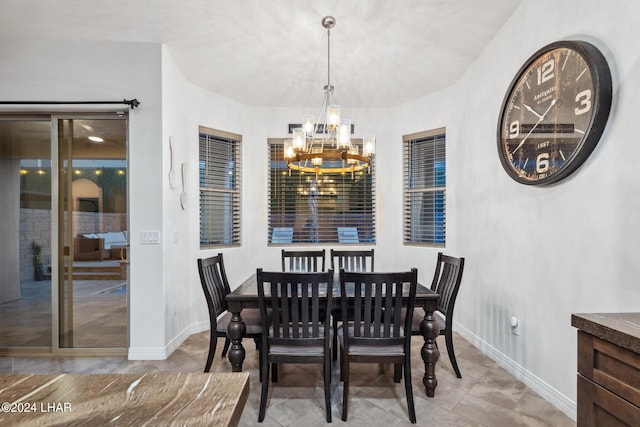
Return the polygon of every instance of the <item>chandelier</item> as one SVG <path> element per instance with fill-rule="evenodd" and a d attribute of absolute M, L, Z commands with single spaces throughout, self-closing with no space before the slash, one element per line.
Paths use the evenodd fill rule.
<path fill-rule="evenodd" d="M 322 19 L 322 26 L 327 29 L 327 83 L 324 87 L 324 97 L 320 113 L 316 121 L 313 115 L 303 115 L 301 127 L 292 129 L 292 140 L 285 141 L 284 154 L 289 170 L 295 170 L 317 174 L 326 173 L 352 173 L 365 170 L 370 171 L 371 160 L 375 153 L 375 136 L 363 137 L 362 154 L 358 145 L 352 144 L 351 139 L 352 124 L 350 120 L 341 119 L 340 108 L 335 101 L 334 88 L 330 83 L 330 29 L 334 27 L 336 22 L 335 17 L 327 16 Z"/>

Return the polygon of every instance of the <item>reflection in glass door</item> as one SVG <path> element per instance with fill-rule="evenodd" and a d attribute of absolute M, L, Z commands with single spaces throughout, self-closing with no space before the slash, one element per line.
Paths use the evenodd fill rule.
<path fill-rule="evenodd" d="M 57 249 L 59 254 L 58 283 L 58 339 L 60 348 L 127 348 L 127 280 L 128 270 L 127 169 L 126 120 L 109 114 L 109 118 L 97 116 L 86 118 L 59 118 L 54 121 L 54 127 L 57 131 L 58 151 L 58 222 L 59 236 Z"/>

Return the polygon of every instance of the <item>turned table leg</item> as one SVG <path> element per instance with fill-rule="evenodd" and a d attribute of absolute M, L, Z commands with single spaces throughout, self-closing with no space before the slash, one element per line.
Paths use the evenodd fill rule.
<path fill-rule="evenodd" d="M 435 371 L 435 366 L 440 354 L 439 350 L 436 346 L 436 339 L 439 334 L 439 328 L 434 316 L 434 310 L 427 302 L 424 305 L 425 316 L 420 326 L 420 330 L 425 342 L 420 353 L 425 364 L 425 373 L 423 379 L 427 397 L 434 397 L 435 389 L 437 386 L 437 381 Z"/>
<path fill-rule="evenodd" d="M 242 338 L 246 331 L 246 326 L 240 315 L 242 309 L 241 305 L 229 303 L 229 311 L 232 313 L 232 317 L 228 327 L 227 333 L 231 342 L 230 348 L 228 352 L 228 358 L 233 372 L 241 372 L 243 363 L 245 358 L 245 350 L 242 344 Z"/>

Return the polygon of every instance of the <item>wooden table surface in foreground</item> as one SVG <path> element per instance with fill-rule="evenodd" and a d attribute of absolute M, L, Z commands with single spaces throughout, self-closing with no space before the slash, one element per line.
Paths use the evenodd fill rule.
<path fill-rule="evenodd" d="M 249 393 L 249 373 L 148 373 L 143 374 L 95 374 L 85 375 L 65 374 L 43 375 L 0 375 L 0 425 L 59 426 L 82 425 L 92 426 L 103 425 L 161 426 L 165 425 L 214 426 L 237 426 Z"/>

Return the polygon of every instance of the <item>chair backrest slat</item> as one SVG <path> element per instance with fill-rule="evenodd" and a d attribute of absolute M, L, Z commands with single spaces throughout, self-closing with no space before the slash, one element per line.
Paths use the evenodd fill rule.
<path fill-rule="evenodd" d="M 393 324 L 395 329 L 393 333 L 396 334 L 400 334 L 400 327 L 404 327 L 401 316 L 402 312 L 401 310 L 394 310 L 392 314 L 393 314 Z M 395 305 L 396 307 L 402 304 L 402 297 L 403 293 L 402 290 L 399 292 L 396 292 L 396 301 Z M 398 286 L 402 289 L 403 285 L 401 284 L 396 284 L 397 288 Z"/>
<path fill-rule="evenodd" d="M 382 318 L 384 314 L 382 310 L 382 301 L 383 283 L 374 283 L 373 290 L 375 291 L 373 295 L 374 312 L 372 313 L 373 321 L 371 322 L 374 336 L 376 337 L 380 337 L 380 331 L 382 324 Z"/>
<path fill-rule="evenodd" d="M 275 335 L 280 336 L 281 327 L 280 326 L 281 322 L 288 322 L 288 306 L 282 307 L 280 305 L 280 299 L 278 295 L 278 289 L 277 284 L 272 282 L 270 285 L 271 307 L 273 310 L 280 313 L 280 316 L 276 316 L 272 321 L 273 329 Z M 257 284 L 260 285 L 260 283 Z"/>

